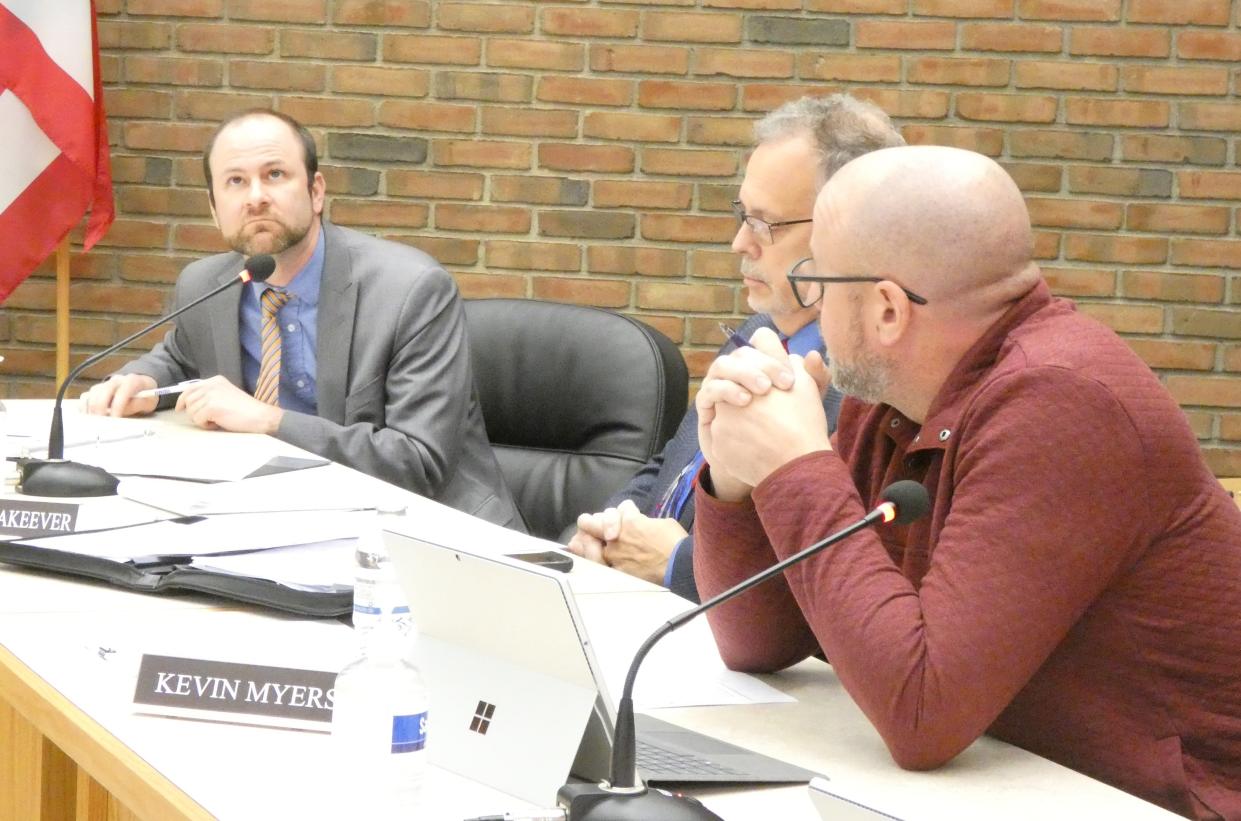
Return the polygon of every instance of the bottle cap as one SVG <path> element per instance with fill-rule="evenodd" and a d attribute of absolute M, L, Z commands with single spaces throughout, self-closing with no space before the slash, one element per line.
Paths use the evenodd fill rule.
<path fill-rule="evenodd" d="M 385 516 L 402 516 L 406 513 L 407 505 L 405 499 L 390 496 L 385 498 L 381 497 L 374 502 L 374 509 L 377 514 Z"/>

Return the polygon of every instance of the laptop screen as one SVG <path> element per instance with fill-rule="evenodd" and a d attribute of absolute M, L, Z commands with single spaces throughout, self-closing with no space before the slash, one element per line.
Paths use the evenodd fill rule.
<path fill-rule="evenodd" d="M 554 803 L 556 791 L 565 782 L 591 720 L 593 744 L 606 767 L 612 712 L 606 697 L 601 697 L 598 667 L 564 574 L 503 556 L 481 556 L 397 533 L 386 533 L 385 540 L 409 603 L 418 635 L 417 659 L 431 696 L 427 746 L 433 763 L 538 804 Z M 606 738 L 594 738 L 602 730 Z"/>
<path fill-rule="evenodd" d="M 418 629 L 422 672 L 430 690 L 429 749 L 432 762 L 536 803 L 549 803 L 570 774 L 593 782 L 609 777 L 615 712 L 602 671 L 566 575 L 505 556 L 483 556 L 391 532 L 385 536 Z M 639 768 L 647 781 L 662 783 L 792 783 L 809 781 L 814 772 L 645 716 L 638 716 Z M 645 613 L 619 614 L 614 618 L 642 624 Z"/>

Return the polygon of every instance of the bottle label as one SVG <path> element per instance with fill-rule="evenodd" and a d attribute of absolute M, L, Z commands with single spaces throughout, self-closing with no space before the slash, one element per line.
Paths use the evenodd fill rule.
<path fill-rule="evenodd" d="M 419 751 L 425 748 L 426 734 L 427 712 L 417 714 L 398 716 L 393 717 L 391 753 L 402 753 Z"/>
<path fill-rule="evenodd" d="M 395 633 L 403 640 L 412 635 L 412 619 L 408 605 L 398 584 L 393 579 L 383 579 L 359 574 L 354 590 L 353 611 L 353 622 L 360 638 L 382 626 L 395 628 Z"/>
<path fill-rule="evenodd" d="M 394 616 L 407 616 L 410 612 L 410 608 L 406 605 L 398 605 L 389 607 L 386 611 L 382 606 L 369 604 L 363 602 L 355 601 L 353 605 L 353 612 L 373 616 L 381 616 L 386 612 Z"/>

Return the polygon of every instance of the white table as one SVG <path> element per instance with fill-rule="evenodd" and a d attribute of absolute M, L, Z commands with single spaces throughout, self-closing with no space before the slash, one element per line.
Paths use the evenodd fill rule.
<path fill-rule="evenodd" d="M 117 818 L 348 818 L 334 771 L 331 739 L 326 735 L 138 715 L 129 708 L 136 658 L 145 651 L 338 670 L 353 649 L 349 629 L 332 620 L 304 620 L 203 597 L 145 597 L 98 584 L 0 567 L 0 819 Z M 659 716 L 825 773 L 838 784 L 892 814 L 911 819 L 1024 818 L 1173 818 L 1158 808 L 990 737 L 979 740 L 943 769 L 928 773 L 905 772 L 895 766 L 876 733 L 825 664 L 810 661 L 765 680 L 798 698 L 797 703 L 660 710 Z M 449 820 L 530 807 L 483 785 L 433 767 L 416 817 Z M 698 790 L 694 792 L 725 819 L 817 819 L 804 786 L 776 788 Z M 594 565 L 576 568 L 570 577 L 585 607 L 592 596 L 628 597 L 636 614 L 669 593 Z M 492 527 L 411 494 L 412 519 L 430 534 L 478 532 L 495 539 Z M 171 414 L 157 420 L 158 435 L 174 448 L 187 437 L 236 435 L 196 431 Z M 335 465 L 316 469 L 326 481 L 391 487 Z M 514 549 L 529 545 L 528 537 L 510 534 Z M 646 634 L 639 618 L 632 627 Z"/>

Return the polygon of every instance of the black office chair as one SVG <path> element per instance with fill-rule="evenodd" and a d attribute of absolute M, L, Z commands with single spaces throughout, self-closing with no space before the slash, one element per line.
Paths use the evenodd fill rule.
<path fill-rule="evenodd" d="M 595 511 L 659 450 L 675 431 L 687 407 L 687 367 L 677 347 L 665 335 L 637 321 L 603 309 L 526 299 L 482 299 L 464 301 L 474 376 L 490 442 L 530 533 L 551 540 L 567 539 L 579 513 Z"/>

